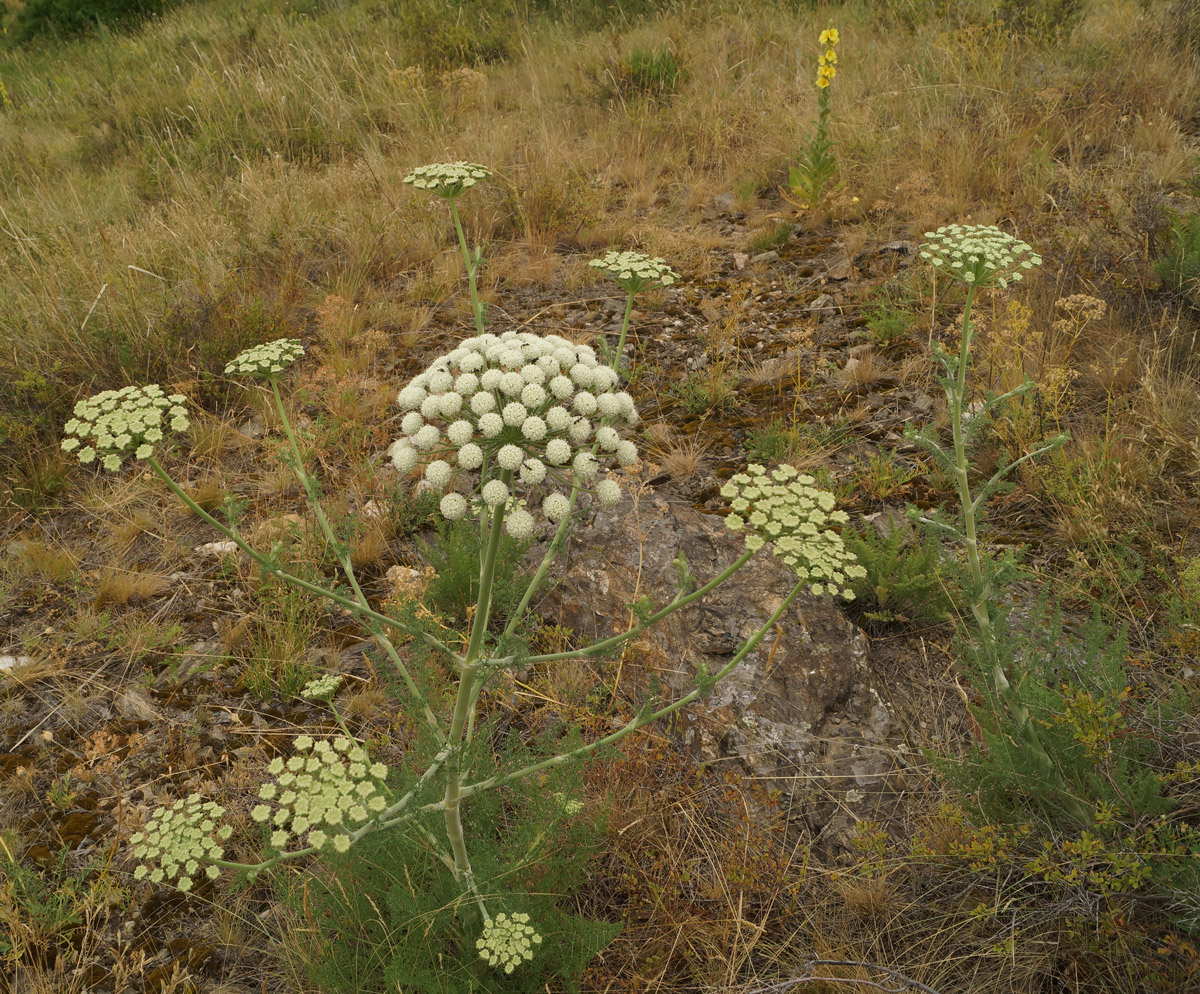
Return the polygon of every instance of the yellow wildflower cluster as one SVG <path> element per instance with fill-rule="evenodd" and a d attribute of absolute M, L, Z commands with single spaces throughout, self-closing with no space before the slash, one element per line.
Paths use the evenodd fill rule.
<path fill-rule="evenodd" d="M 821 32 L 819 36 L 819 42 L 822 46 L 826 46 L 824 53 L 819 57 L 816 84 L 821 89 L 827 88 L 836 74 L 837 54 L 835 48 L 839 40 L 839 34 L 836 28 L 830 28 Z"/>

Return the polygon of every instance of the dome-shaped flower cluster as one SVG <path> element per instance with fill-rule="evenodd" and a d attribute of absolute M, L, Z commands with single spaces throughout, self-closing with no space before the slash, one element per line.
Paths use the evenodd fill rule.
<path fill-rule="evenodd" d="M 524 913 L 500 913 L 484 922 L 482 935 L 476 942 L 476 947 L 489 966 L 501 968 L 509 975 L 523 962 L 533 959 L 533 946 L 541 944 L 542 938 L 529 923 L 529 915 Z"/>
<path fill-rule="evenodd" d="M 389 771 L 383 763 L 371 763 L 365 749 L 343 736 L 330 742 L 299 735 L 294 741 L 295 754 L 286 761 L 277 757 L 267 768 L 277 780 L 262 787 L 258 795 L 265 803 L 252 808 L 251 816 L 254 821 L 272 826 L 271 847 L 282 851 L 295 839 L 305 837 L 307 845 L 320 851 L 330 844 L 338 852 L 346 852 L 350 845 L 349 834 L 386 808 L 387 804 L 382 785 Z"/>
<path fill-rule="evenodd" d="M 223 850 L 219 842 L 227 840 L 233 831 L 230 826 L 216 827 L 226 810 L 212 801 L 204 801 L 200 794 L 193 794 L 170 807 L 156 810 L 143 830 L 130 837 L 135 857 L 144 861 L 135 868 L 134 877 L 139 880 L 148 878 L 153 884 L 178 879 L 177 887 L 183 891 L 191 890 L 193 877 L 204 863 L 208 863 L 206 875 L 213 880 L 221 873 L 211 862 L 223 858 Z"/>
<path fill-rule="evenodd" d="M 483 165 L 462 161 L 451 163 L 434 163 L 418 167 L 402 180 L 405 184 L 409 184 L 418 189 L 426 189 L 448 199 L 453 199 L 466 190 L 491 176 L 491 171 Z"/>
<path fill-rule="evenodd" d="M 937 269 L 968 285 L 983 289 L 997 287 L 1003 289 L 1010 283 L 1020 282 L 1023 277 L 1022 271 L 1041 264 L 1042 260 L 1029 245 L 994 226 L 961 225 L 953 224 L 924 234 L 928 241 L 921 246 L 920 257 L 928 261 Z"/>
<path fill-rule="evenodd" d="M 798 579 L 809 581 L 813 594 L 838 593 L 846 599 L 853 599 L 853 592 L 845 586 L 847 579 L 865 576 L 866 570 L 856 563 L 853 553 L 846 549 L 840 535 L 826 526 L 833 524 L 845 524 L 849 517 L 842 511 L 834 510 L 834 496 L 816 488 L 812 477 L 800 474 L 791 466 L 783 465 L 768 473 L 762 465 L 750 464 L 745 473 L 735 474 L 720 492 L 729 500 L 732 511 L 725 519 L 729 530 L 747 530 L 746 547 L 755 552 L 767 541 L 772 543 L 775 554 L 797 573 Z"/>
<path fill-rule="evenodd" d="M 552 487 L 565 485 L 565 473 L 586 484 L 596 479 L 604 464 L 629 465 L 638 459 L 635 445 L 619 437 L 615 423 L 637 423 L 637 414 L 630 394 L 617 390 L 618 374 L 599 361 L 591 346 L 574 344 L 558 336 L 510 332 L 477 336 L 437 359 L 401 391 L 396 400 L 405 413 L 401 422 L 402 437 L 390 448 L 394 465 L 405 474 L 423 462 L 425 482 L 437 491 L 450 489 L 457 471 L 472 474 L 468 492 L 474 492 L 474 471 L 482 473 L 479 495 L 488 509 L 508 504 L 516 486 L 544 494 L 540 509 L 547 519 L 557 523 L 568 513 L 569 499 Z M 506 528 L 515 538 L 531 538 L 537 526 L 531 513 L 518 505 L 507 513 Z M 440 501 L 442 514 L 452 521 L 467 516 L 471 506 L 462 493 L 450 492 Z M 600 503 L 616 503 L 621 497 L 618 483 L 603 479 L 595 488 Z"/>
<path fill-rule="evenodd" d="M 272 378 L 277 376 L 304 354 L 304 348 L 298 339 L 281 338 L 268 343 L 257 345 L 245 350 L 227 364 L 224 371 L 228 375 L 238 374 Z"/>
<path fill-rule="evenodd" d="M 622 252 L 609 251 L 604 257 L 590 261 L 588 266 L 600 269 L 629 293 L 636 293 L 653 285 L 669 286 L 678 281 L 680 277 L 667 264 L 664 259 L 629 251 Z"/>
<path fill-rule="evenodd" d="M 189 428 L 184 395 L 166 395 L 158 385 L 152 384 L 142 387 L 129 386 L 119 390 L 102 392 L 75 405 L 74 416 L 63 426 L 66 435 L 61 444 L 62 451 L 74 452 L 81 463 L 89 464 L 98 459 L 106 470 L 115 471 L 120 467 L 122 454 L 132 452 L 138 460 L 148 458 L 153 452 L 154 445 L 164 438 L 164 427 L 180 433 Z"/>
<path fill-rule="evenodd" d="M 327 674 L 310 681 L 304 686 L 301 692 L 301 697 L 309 699 L 327 701 L 331 700 L 344 679 L 341 675 Z"/>

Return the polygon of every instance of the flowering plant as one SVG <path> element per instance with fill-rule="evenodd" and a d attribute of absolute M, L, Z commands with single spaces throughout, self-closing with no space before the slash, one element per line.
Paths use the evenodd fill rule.
<path fill-rule="evenodd" d="M 457 206 L 457 198 L 464 192 L 492 175 L 487 166 L 461 161 L 450 163 L 434 163 L 418 167 L 402 181 L 415 188 L 428 190 L 447 201 L 451 214 L 469 282 L 469 296 L 477 333 L 483 334 L 485 322 L 484 308 L 478 296 L 477 278 L 482 262 L 482 247 L 476 246 L 473 252 L 468 247 Z"/>
<path fill-rule="evenodd" d="M 279 390 L 279 380 L 304 350 L 294 339 L 251 347 L 229 363 L 228 371 L 267 378 L 288 444 L 288 462 L 303 486 L 316 521 L 336 555 L 348 587 L 330 588 L 287 570 L 274 555 L 254 550 L 232 520 L 220 523 L 178 486 L 150 451 L 145 462 L 190 509 L 258 564 L 264 574 L 320 597 L 353 614 L 394 666 L 427 730 L 432 752 L 404 792 L 389 787 L 389 770 L 350 734 L 336 707 L 339 678 L 331 674 L 306 684 L 303 695 L 327 703 L 344 734 L 323 741 L 302 734 L 292 740 L 290 756 L 273 758 L 248 816 L 263 829 L 266 852 L 256 863 L 231 861 L 225 851 L 232 834 L 225 808 L 198 794 L 159 808 L 130 840 L 140 864 L 136 877 L 189 890 L 198 874 L 215 880 L 225 868 L 253 877 L 285 862 L 329 852 L 346 853 L 366 835 L 401 827 L 414 831 L 450 872 L 475 928 L 476 965 L 511 973 L 530 961 L 542 939 L 526 912 L 494 909 L 497 898 L 477 885 L 469 853 L 462 805 L 475 795 L 578 761 L 694 701 L 737 667 L 776 624 L 802 589 L 849 596 L 846 580 L 862 574 L 833 527 L 846 521 L 829 496 L 789 467 L 750 466 L 724 489 L 732 504 L 728 527 L 747 531 L 746 549 L 717 576 L 695 589 L 681 560 L 681 589 L 667 605 L 641 610 L 631 629 L 574 651 L 512 655 L 513 634 L 567 538 L 581 494 L 592 492 L 600 505 L 620 502 L 620 486 L 602 472 L 633 465 L 638 450 L 620 429 L 638 423 L 634 400 L 590 347 L 552 335 L 479 333 L 435 360 L 398 393 L 401 435 L 390 449 L 394 465 L 404 475 L 420 470 L 423 485 L 442 493 L 439 510 L 451 521 L 479 514 L 480 560 L 478 597 L 460 646 L 449 644 L 416 622 L 373 609 L 359 583 L 350 555 L 322 509 L 316 484 L 308 474 Z M 512 667 L 591 657 L 624 645 L 658 621 L 708 595 L 767 544 L 796 571 L 796 583 L 761 626 L 717 673 L 699 672 L 691 692 L 658 708 L 645 707 L 633 720 L 601 739 L 472 778 L 472 761 L 479 696 L 493 675 Z M 84 437 L 105 457 L 157 441 L 165 418 L 175 431 L 187 428 L 182 398 L 148 386 L 103 394 L 78 406 L 65 447 L 72 452 Z M 530 507 L 555 529 L 517 607 L 499 633 L 490 628 L 501 534 L 530 539 L 543 528 Z M 391 638 L 397 631 L 437 652 L 455 679 L 448 707 L 424 695 Z M 663 261 L 625 258 L 631 280 L 672 281 L 675 277 Z M 561 818 L 579 815 L 582 803 L 561 793 L 554 794 Z"/>
<path fill-rule="evenodd" d="M 821 47 L 816 77 L 818 115 L 815 132 L 789 173 L 789 185 L 792 194 L 798 198 L 801 206 L 807 208 L 815 207 L 821 200 L 825 189 L 837 170 L 837 163 L 833 153 L 834 143 L 828 139 L 828 119 L 831 111 L 830 86 L 837 73 L 838 57 L 836 47 L 840 40 L 838 29 L 831 27 L 821 31 L 818 40 Z"/>
<path fill-rule="evenodd" d="M 679 275 L 660 257 L 651 257 L 637 252 L 613 250 L 606 253 L 603 257 L 589 261 L 589 267 L 600 269 L 626 291 L 627 298 L 617 346 L 614 355 L 614 369 L 619 368 L 634 298 L 637 293 L 654 286 L 667 287 L 678 281 Z"/>
<path fill-rule="evenodd" d="M 995 616 L 998 584 L 991 564 L 979 549 L 978 526 L 985 500 L 1002 486 L 1006 477 L 1019 465 L 1064 444 L 1066 436 L 1060 436 L 1010 463 L 1002 464 L 974 495 L 969 483 L 968 434 L 986 421 L 986 415 L 998 406 L 1034 387 L 1028 380 L 1002 395 L 986 398 L 979 417 L 972 418 L 970 428 L 965 423 L 966 380 L 974 334 L 970 313 L 977 293 L 988 290 L 1004 290 L 1043 260 L 1028 244 L 995 227 L 952 224 L 927 233 L 919 254 L 938 271 L 967 287 L 958 353 L 948 353 L 935 344 L 933 353 L 947 374 L 939 380 L 947 398 L 953 445 L 947 451 L 932 431 L 911 435 L 954 475 L 961 511 L 958 527 L 930 518 L 920 518 L 922 522 L 952 535 L 965 546 L 970 610 L 979 634 L 980 648 L 987 663 L 995 690 L 1013 716 L 1017 735 L 1047 781 L 1056 784 L 1062 791 L 1063 804 L 1082 825 L 1092 824 L 1089 806 L 1070 796 L 1055 760 L 1044 748 L 1018 687 L 1008 680 L 998 652 Z"/>

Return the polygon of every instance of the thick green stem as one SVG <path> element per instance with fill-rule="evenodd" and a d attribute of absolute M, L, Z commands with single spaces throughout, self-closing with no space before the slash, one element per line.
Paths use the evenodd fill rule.
<path fill-rule="evenodd" d="M 468 277 L 470 298 L 477 334 L 484 335 L 484 308 L 478 297 L 477 284 L 478 258 L 472 259 L 465 237 L 455 200 L 450 198 L 449 203 L 450 209 Z"/>
<path fill-rule="evenodd" d="M 619 374 L 620 370 L 624 344 L 631 316 L 634 299 L 635 294 L 631 290 L 627 296 L 627 301 L 613 363 L 613 370 Z"/>
<path fill-rule="evenodd" d="M 485 919 L 488 915 L 479 897 L 472 873 L 461 820 L 461 788 L 462 754 L 465 747 L 464 733 L 476 699 L 476 683 L 480 655 L 488 623 L 495 570 L 506 505 L 503 501 L 492 511 L 488 544 L 484 553 L 479 592 L 468 645 L 464 661 L 448 738 L 451 749 L 445 765 L 445 790 L 442 804 L 445 824 L 453 855 L 456 876 L 475 897 Z M 507 485 L 511 482 L 511 472 L 505 471 L 500 479 Z"/>
<path fill-rule="evenodd" d="M 460 799 L 499 785 L 513 781 L 561 764 L 577 760 L 607 745 L 613 744 L 632 732 L 676 711 L 701 697 L 707 687 L 725 678 L 758 644 L 767 632 L 773 628 L 805 584 L 801 582 L 795 585 L 776 610 L 752 637 L 747 641 L 733 658 L 704 685 L 698 686 L 683 698 L 647 715 L 636 717 L 621 729 L 601 739 L 567 753 L 554 756 L 510 773 L 494 776 L 462 788 Z"/>
<path fill-rule="evenodd" d="M 977 518 L 980 501 L 971 497 L 968 474 L 969 468 L 962 419 L 971 342 L 970 314 L 977 287 L 970 285 L 964 308 L 961 343 L 955 379 L 946 389 L 954 448 L 954 472 L 964 523 L 963 538 L 967 553 L 969 577 L 974 593 L 969 607 L 979 629 L 980 643 L 997 693 L 1006 704 L 1015 721 L 1018 735 L 1045 775 L 1054 781 L 1062 792 L 1064 806 L 1074 819 L 1087 826 L 1092 823 L 1091 810 L 1080 800 L 1069 795 L 1058 766 L 1045 750 L 1032 720 L 1017 690 L 1011 686 L 999 657 L 996 632 L 992 624 L 991 605 L 993 594 L 989 577 L 983 571 L 978 543 Z"/>

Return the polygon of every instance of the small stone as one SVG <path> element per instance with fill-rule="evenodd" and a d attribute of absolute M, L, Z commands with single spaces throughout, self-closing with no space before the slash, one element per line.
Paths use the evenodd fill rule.
<path fill-rule="evenodd" d="M 750 258 L 749 253 L 740 253 L 734 252 L 732 257 L 736 267 L 739 271 L 743 269 L 749 260 Z"/>
<path fill-rule="evenodd" d="M 779 253 L 775 250 L 769 250 L 758 254 L 754 256 L 749 260 L 751 265 L 763 264 L 779 260 Z"/>
<path fill-rule="evenodd" d="M 0 671 L 3 671 L 32 664 L 34 659 L 29 656 L 0 655 Z"/>
<path fill-rule="evenodd" d="M 235 542 L 227 540 L 207 543 L 195 547 L 194 550 L 198 554 L 206 556 L 216 556 L 225 555 L 237 552 L 238 548 Z"/>

